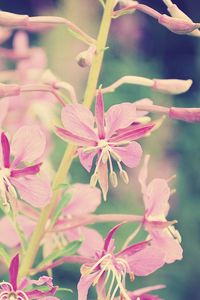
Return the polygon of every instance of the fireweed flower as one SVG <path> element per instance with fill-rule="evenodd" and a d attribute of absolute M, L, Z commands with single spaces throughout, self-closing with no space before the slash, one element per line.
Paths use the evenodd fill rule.
<path fill-rule="evenodd" d="M 100 204 L 101 200 L 101 194 L 99 188 L 93 188 L 86 184 L 76 184 L 70 187 L 68 191 L 72 196 L 69 202 L 64 209 L 51 231 L 47 231 L 43 240 L 43 251 L 44 257 L 46 257 L 57 249 L 61 249 L 66 246 L 68 242 L 75 240 L 82 239 L 83 241 L 77 252 L 81 255 L 89 255 L 93 253 L 94 246 L 97 249 L 101 247 L 103 243 L 103 240 L 100 234 L 94 229 L 86 227 L 82 223 L 83 213 L 85 218 L 89 214 L 94 212 Z M 25 215 L 17 215 L 17 221 L 24 233 L 27 239 L 30 237 L 36 225 L 39 216 L 38 212 L 27 207 L 19 205 L 19 211 Z M 4 216 L 0 221 L 0 243 L 2 243 L 8 247 L 12 248 L 17 247 L 20 243 L 19 238 L 9 218 Z M 92 239 L 93 243 L 90 243 Z"/>
<path fill-rule="evenodd" d="M 125 283 L 126 274 L 130 275 L 131 280 L 134 280 L 134 276 L 145 276 L 155 271 L 164 264 L 163 252 L 157 247 L 149 245 L 147 241 L 132 245 L 117 253 L 114 253 L 115 246 L 112 237 L 121 224 L 120 224 L 111 229 L 111 230 L 106 237 L 101 251 L 96 251 L 92 258 L 85 258 L 85 262 L 81 268 L 81 273 L 82 275 L 78 284 L 78 300 L 86 300 L 89 288 L 93 285 L 96 285 L 98 299 L 115 299 L 118 293 L 121 295 L 122 299 L 131 300 L 131 298 L 126 290 Z"/>
<path fill-rule="evenodd" d="M 3 205 L 8 208 L 10 207 L 10 203 L 13 198 L 17 198 L 16 190 L 23 200 L 36 207 L 44 207 L 48 202 L 51 195 L 51 190 L 49 182 L 45 179 L 36 175 L 40 172 L 41 163 L 33 163 L 41 157 L 45 150 L 46 142 L 44 135 L 37 126 L 25 126 L 18 129 L 12 139 L 12 142 L 10 143 L 5 133 L 1 131 L 0 138 L 1 136 L 0 145 L 0 194 Z M 14 156 L 13 160 L 11 162 L 11 154 Z M 32 163 L 27 166 L 26 162 Z"/>
<path fill-rule="evenodd" d="M 144 165 L 140 173 L 139 178 L 143 195 L 144 204 L 145 206 L 144 225 L 145 229 L 149 232 L 150 238 L 153 241 L 150 243 L 159 247 L 164 251 L 165 255 L 165 263 L 171 263 L 177 260 L 181 260 L 183 251 L 180 245 L 181 239 L 179 232 L 168 222 L 167 223 L 166 217 L 168 213 L 170 208 L 169 203 L 169 199 L 171 192 L 167 180 L 160 178 L 153 179 L 149 184 L 146 183 L 147 177 L 147 172 L 148 162 L 150 157 L 146 155 Z"/>
<path fill-rule="evenodd" d="M 60 300 L 56 297 L 54 297 L 55 292 L 56 294 L 57 287 L 53 286 L 52 279 L 51 277 L 43 276 L 36 280 L 23 279 L 19 285 L 18 286 L 17 280 L 19 269 L 19 255 L 17 254 L 12 260 L 9 269 L 9 282 L 5 282 L 5 281 L 0 282 L 0 300 L 22 300 L 39 299 Z M 40 290 L 40 287 L 47 287 L 48 289 L 49 290 L 45 291 Z M 38 286 L 36 287 L 38 288 L 32 289 L 32 285 Z"/>
<path fill-rule="evenodd" d="M 135 140 L 145 136 L 153 128 L 153 124 L 148 124 L 144 125 L 140 124 L 134 124 L 138 116 L 134 104 L 130 103 L 125 103 L 112 106 L 105 114 L 104 109 L 104 104 L 101 92 L 99 92 L 97 97 L 95 109 L 95 118 L 89 109 L 80 104 L 71 104 L 65 106 L 62 111 L 61 117 L 64 127 L 65 128 L 57 128 L 57 132 L 59 136 L 72 142 L 79 146 L 78 153 L 81 163 L 86 170 L 90 173 L 92 166 L 94 157 L 97 155 L 96 166 L 93 174 L 91 178 L 91 185 L 95 186 L 98 180 L 102 189 L 104 198 L 106 199 L 108 188 L 108 164 L 110 171 L 110 180 L 115 188 L 117 185 L 117 176 L 113 169 L 113 164 L 112 159 L 114 159 L 119 169 L 120 175 L 125 182 L 128 183 L 128 176 L 126 172 L 122 167 L 122 163 L 131 168 L 135 167 L 139 164 L 142 154 L 142 148 Z"/>

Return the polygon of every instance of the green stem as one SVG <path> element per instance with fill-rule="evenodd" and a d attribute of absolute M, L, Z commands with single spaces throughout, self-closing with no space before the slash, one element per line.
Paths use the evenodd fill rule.
<path fill-rule="evenodd" d="M 106 46 L 109 31 L 112 18 L 112 14 L 115 0 L 107 0 L 105 7 L 97 41 L 97 47 L 95 56 L 93 60 L 89 75 L 83 104 L 89 108 L 92 104 L 95 94 L 98 81 L 104 54 L 104 50 Z M 34 262 L 39 247 L 42 239 L 45 233 L 46 227 L 47 222 L 55 207 L 57 203 L 57 200 L 60 194 L 60 190 L 55 190 L 49 205 L 45 207 L 42 211 L 40 216 L 36 227 L 31 239 L 25 256 L 22 262 L 20 270 L 20 278 L 27 276 Z M 61 162 L 53 183 L 53 188 L 57 187 L 58 185 L 63 183 L 70 168 L 75 153 L 77 148 L 73 145 L 69 144 Z"/>

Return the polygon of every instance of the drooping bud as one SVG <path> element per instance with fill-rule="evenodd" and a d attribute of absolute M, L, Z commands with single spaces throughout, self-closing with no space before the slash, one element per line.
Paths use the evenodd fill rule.
<path fill-rule="evenodd" d="M 170 79 L 163 80 L 161 79 L 153 79 L 154 83 L 152 87 L 152 89 L 158 91 L 171 94 L 180 94 L 185 92 L 189 90 L 193 82 L 191 79 L 186 80 Z"/>
<path fill-rule="evenodd" d="M 129 183 L 129 178 L 127 172 L 125 170 L 121 170 L 120 173 L 120 175 L 124 182 L 127 184 Z"/>
<path fill-rule="evenodd" d="M 158 22 L 162 25 L 169 29 L 171 31 L 177 34 L 186 34 L 190 33 L 196 29 L 200 27 L 200 25 L 198 24 L 193 23 L 191 20 L 185 20 L 168 16 L 164 14 L 158 18 Z"/>
<path fill-rule="evenodd" d="M 16 84 L 4 84 L 0 83 L 0 98 L 11 96 L 18 96 L 20 93 L 20 86 Z"/>
<path fill-rule="evenodd" d="M 116 173 L 113 171 L 110 173 L 110 178 L 111 184 L 114 186 L 112 187 L 117 187 L 118 183 L 118 181 Z"/>
<path fill-rule="evenodd" d="M 28 15 L 24 15 L 16 14 L 8 12 L 0 11 L 0 24 L 1 26 L 12 27 L 22 27 L 27 26 L 29 21 L 29 17 Z"/>
<path fill-rule="evenodd" d="M 93 58 L 95 54 L 96 48 L 96 46 L 92 45 L 87 49 L 88 50 L 82 52 L 77 55 L 76 60 L 79 66 L 84 68 L 86 67 L 90 67 L 92 63 Z"/>
<path fill-rule="evenodd" d="M 191 21 L 192 23 L 192 21 L 189 16 L 188 16 L 180 9 L 179 8 L 177 5 L 173 4 L 173 5 L 168 6 L 168 10 L 170 14 L 172 17 L 184 20 Z M 197 29 L 195 30 L 190 33 L 190 35 L 197 36 L 199 37 L 200 35 L 200 31 Z"/>
<path fill-rule="evenodd" d="M 180 120 L 193 123 L 198 122 L 200 122 L 200 108 L 183 108 L 171 107 L 169 110 L 169 117 L 172 119 Z"/>

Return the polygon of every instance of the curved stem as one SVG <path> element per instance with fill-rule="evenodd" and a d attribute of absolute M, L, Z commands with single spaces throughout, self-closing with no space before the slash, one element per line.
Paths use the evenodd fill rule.
<path fill-rule="evenodd" d="M 98 37 L 97 42 L 97 47 L 96 54 L 93 60 L 89 75 L 83 104 L 90 108 L 93 101 L 100 72 L 104 54 L 104 50 L 106 46 L 109 31 L 112 18 L 112 14 L 115 0 L 107 0 L 105 7 L 103 16 Z M 54 193 L 49 205 L 42 210 L 41 214 L 34 232 L 30 241 L 28 249 L 26 254 L 22 262 L 20 272 L 20 278 L 26 276 L 29 272 L 34 262 L 41 241 L 44 235 L 46 229 L 45 227 L 48 219 L 55 207 L 60 193 L 57 189 Z M 60 165 L 54 180 L 53 187 L 54 189 L 60 184 L 64 181 L 71 165 L 74 155 L 76 151 L 76 146 L 70 144 L 67 148 Z"/>

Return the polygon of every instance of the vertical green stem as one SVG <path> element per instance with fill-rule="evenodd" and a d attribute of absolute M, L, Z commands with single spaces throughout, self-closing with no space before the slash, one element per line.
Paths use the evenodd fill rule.
<path fill-rule="evenodd" d="M 112 18 L 112 13 L 115 1 L 116 0 L 107 0 L 105 6 L 104 12 L 97 40 L 97 45 L 96 54 L 93 60 L 89 75 L 83 104 L 89 107 L 91 106 L 93 101 L 96 90 L 97 85 L 103 59 L 104 54 L 104 50 L 106 46 L 109 31 Z M 31 239 L 25 256 L 22 262 L 20 270 L 20 278 L 27 276 L 34 262 L 40 244 L 45 232 L 45 228 L 49 217 L 53 211 L 55 207 L 60 193 L 57 189 L 53 194 L 52 198 L 48 206 L 45 207 L 42 211 L 36 227 Z M 63 183 L 72 163 L 74 155 L 76 151 L 76 146 L 70 144 L 67 148 L 55 177 L 53 184 L 53 188 L 57 187 L 59 184 Z"/>

